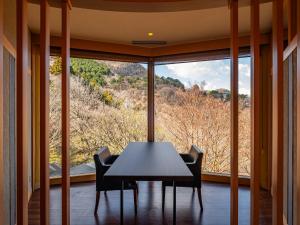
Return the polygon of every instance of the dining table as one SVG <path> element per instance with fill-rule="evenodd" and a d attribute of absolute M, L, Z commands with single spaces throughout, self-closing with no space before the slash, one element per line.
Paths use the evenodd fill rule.
<path fill-rule="evenodd" d="M 172 143 L 168 142 L 130 142 L 124 150 L 104 175 L 104 179 L 109 179 L 122 182 L 122 187 L 120 193 L 120 224 L 124 224 L 124 206 L 123 202 L 124 182 L 127 181 L 172 181 L 173 185 L 173 224 L 176 225 L 176 181 L 189 181 L 193 179 L 193 175 L 177 151 Z"/>

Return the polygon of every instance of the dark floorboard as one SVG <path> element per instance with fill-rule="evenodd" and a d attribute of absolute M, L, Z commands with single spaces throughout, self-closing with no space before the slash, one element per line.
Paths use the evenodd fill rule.
<path fill-rule="evenodd" d="M 184 225 L 192 225 L 196 224 L 209 225 L 228 225 L 230 222 L 230 189 L 229 185 L 204 182 L 202 190 L 204 210 L 201 214 L 197 194 L 197 192 L 193 192 L 191 188 L 177 188 L 177 224 Z M 88 183 L 72 185 L 71 190 L 71 225 L 112 225 L 119 224 L 119 191 L 115 191 L 107 192 L 107 195 L 101 193 L 99 208 L 97 218 L 93 214 L 95 199 L 95 183 Z M 132 224 L 149 225 L 172 224 L 172 208 L 173 204 L 172 197 L 172 188 L 168 187 L 166 193 L 166 205 L 165 214 L 162 213 L 161 204 L 161 182 L 139 182 L 138 213 L 135 218 L 134 212 L 133 195 L 132 191 L 125 191 L 124 198 L 124 224 L 128 225 Z M 61 187 L 53 187 L 50 192 L 50 217 L 51 225 L 57 225 L 61 224 Z M 239 190 L 239 225 L 248 225 L 250 216 L 250 192 L 248 187 L 241 187 Z M 261 220 L 260 224 L 265 225 L 271 224 L 271 201 L 268 193 L 262 191 L 261 198 Z M 39 191 L 36 191 L 32 197 L 29 206 L 29 225 L 35 225 L 39 224 Z"/>

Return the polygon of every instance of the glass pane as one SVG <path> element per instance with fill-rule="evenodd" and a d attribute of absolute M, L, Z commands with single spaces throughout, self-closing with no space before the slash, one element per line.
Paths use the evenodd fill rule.
<path fill-rule="evenodd" d="M 62 146 L 61 139 L 61 103 L 62 105 L 61 98 L 61 58 L 57 57 L 51 57 L 50 60 L 49 93 L 50 91 L 49 102 L 49 149 L 50 177 L 61 177 L 61 150 Z"/>
<path fill-rule="evenodd" d="M 206 172 L 230 174 L 230 63 L 229 59 L 219 60 L 160 65 L 156 66 L 155 93 L 155 133 L 157 141 L 169 141 L 174 144 L 178 152 L 183 153 L 187 153 L 193 143 L 205 152 L 203 162 L 203 170 Z"/>
<path fill-rule="evenodd" d="M 93 160 L 93 156 L 101 146 L 108 146 L 112 154 L 120 154 L 129 142 L 147 140 L 147 66 L 139 63 L 133 63 L 105 61 L 89 59 L 71 58 L 71 65 L 70 88 L 70 142 L 71 164 L 71 175 L 95 173 L 95 168 Z M 51 97 L 59 104 L 55 110 L 60 112 L 60 97 L 59 92 L 55 92 L 55 97 Z M 55 153 L 60 154 L 60 151 L 51 151 L 53 159 Z M 55 77 L 61 79 L 60 70 Z M 58 84 L 52 89 L 61 87 Z M 54 60 L 58 61 L 61 59 L 57 58 Z M 57 114 L 56 119 L 60 120 Z M 55 141 L 58 141 L 58 137 Z"/>
<path fill-rule="evenodd" d="M 239 116 L 239 171 L 239 175 L 246 176 L 250 176 L 251 144 L 251 57 L 244 57 L 239 59 Z"/>

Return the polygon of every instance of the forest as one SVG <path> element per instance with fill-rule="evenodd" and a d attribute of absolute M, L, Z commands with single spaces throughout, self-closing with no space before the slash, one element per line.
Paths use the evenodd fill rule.
<path fill-rule="evenodd" d="M 97 149 L 102 146 L 108 146 L 113 154 L 120 154 L 128 143 L 134 141 L 147 141 L 147 69 L 139 63 L 124 63 L 85 59 L 71 58 L 70 92 L 70 142 L 71 162 L 72 166 L 91 162 Z M 155 75 L 155 141 L 171 141 L 179 152 L 188 152 L 192 144 L 199 146 L 204 152 L 203 170 L 207 172 L 230 174 L 230 91 L 222 89 L 205 91 L 205 81 L 187 88 L 177 79 L 166 76 Z M 61 153 L 61 58 L 51 56 L 50 72 L 50 163 L 60 165 Z M 250 176 L 250 100 L 248 95 L 240 95 L 239 120 L 239 174 Z"/>

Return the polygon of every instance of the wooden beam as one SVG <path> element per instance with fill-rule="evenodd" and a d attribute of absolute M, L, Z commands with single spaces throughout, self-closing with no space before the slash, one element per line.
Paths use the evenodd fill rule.
<path fill-rule="evenodd" d="M 284 128 L 283 121 L 284 121 L 283 114 L 283 106 L 284 108 L 283 99 L 283 32 L 283 0 L 273 0 L 273 18 L 272 20 L 273 24 L 272 28 L 273 36 L 272 44 L 273 50 L 273 117 L 273 145 L 272 143 L 273 149 L 273 161 L 272 166 L 273 170 L 272 183 L 272 225 L 283 225 L 283 148 L 283 132 Z"/>
<path fill-rule="evenodd" d="M 69 145 L 70 127 L 70 123 L 69 119 L 70 115 L 70 95 L 69 91 L 70 87 L 70 53 L 70 5 L 68 0 L 62 0 L 62 45 L 61 49 L 62 57 L 62 224 L 66 225 L 70 225 L 70 160 Z"/>
<path fill-rule="evenodd" d="M 238 63 L 239 49 L 238 26 L 238 0 L 232 0 L 230 3 L 230 13 L 231 35 L 231 206 L 230 225 L 238 225 L 238 137 L 238 106 L 239 108 L 238 99 Z"/>
<path fill-rule="evenodd" d="M 288 45 L 284 50 L 283 57 L 283 61 L 285 61 L 292 53 L 297 47 L 297 42 L 298 38 L 296 37 L 299 35 L 295 35 L 293 39 L 292 38 L 292 42 L 291 40 Z"/>
<path fill-rule="evenodd" d="M 0 0 L 0 224 L 4 224 L 4 196 L 4 169 L 3 164 L 4 166 L 3 157 L 3 128 L 3 100 L 3 68 L 3 36 L 4 14 L 3 5 L 4 7 L 3 0 Z"/>
<path fill-rule="evenodd" d="M 148 53 L 150 49 L 142 47 L 129 45 L 120 44 L 108 43 L 96 41 L 87 40 L 75 39 L 71 39 L 70 43 L 70 47 L 74 49 L 83 50 L 96 51 L 103 52 L 116 53 L 132 55 L 144 56 L 148 56 L 149 54 Z M 62 39 L 58 37 L 51 37 L 51 46 L 57 46 L 57 47 L 61 46 Z"/>
<path fill-rule="evenodd" d="M 15 58 L 16 58 L 16 50 L 12 43 L 8 40 L 6 36 L 3 34 L 3 47 L 5 47 L 8 52 Z"/>
<path fill-rule="evenodd" d="M 211 40 L 206 41 L 202 41 L 191 43 L 173 45 L 162 47 L 153 48 L 151 52 L 151 56 L 154 57 L 169 55 L 173 55 L 190 53 L 201 52 L 219 50 L 225 49 L 229 49 L 231 46 L 231 38 L 225 38 L 221 39 Z M 239 37 L 239 47 L 246 47 L 250 46 L 250 36 L 245 36 L 243 37 Z M 270 41 L 270 36 L 268 35 L 261 35 L 260 38 L 260 44 L 268 44 Z"/>
<path fill-rule="evenodd" d="M 300 171 L 300 121 L 299 117 L 300 113 L 300 0 L 298 0 L 297 3 L 297 54 L 297 101 L 296 105 L 297 109 L 297 137 L 296 144 L 297 142 L 296 150 L 297 148 L 296 155 L 297 156 L 296 163 L 296 200 L 297 204 L 296 209 L 296 224 L 300 224 Z"/>
<path fill-rule="evenodd" d="M 48 0 L 42 0 L 40 6 L 41 29 L 40 32 L 40 191 L 40 223 L 45 225 L 49 225 L 49 165 L 49 71 L 50 49 L 50 40 L 49 17 L 49 5 Z"/>
<path fill-rule="evenodd" d="M 288 42 L 290 43 L 293 39 L 297 32 L 297 9 L 296 4 L 297 6 L 297 0 L 287 0 L 288 25 Z"/>
<path fill-rule="evenodd" d="M 155 139 L 154 134 L 154 123 L 155 125 L 154 111 L 155 103 L 154 105 L 155 98 L 154 100 L 154 95 L 155 89 L 154 91 L 155 86 L 154 81 L 155 83 L 155 67 L 154 60 L 152 59 L 150 59 L 148 63 L 148 141 L 150 142 L 154 142 Z"/>
<path fill-rule="evenodd" d="M 209 173 L 203 173 L 201 177 L 202 181 L 205 181 L 219 183 L 223 183 L 230 184 L 230 180 L 231 181 L 230 175 Z M 90 174 L 74 175 L 70 177 L 70 182 L 71 184 L 76 183 L 83 183 L 96 181 L 96 174 L 94 173 Z M 249 177 L 245 177 L 241 176 L 237 179 L 239 180 L 239 185 L 246 186 L 250 187 L 250 179 Z M 52 177 L 54 178 L 50 178 L 50 185 L 61 185 L 62 181 L 62 178 L 60 177 Z"/>
<path fill-rule="evenodd" d="M 17 213 L 17 225 L 28 225 L 28 160 L 28 155 L 25 148 L 25 142 L 24 137 L 26 132 L 24 124 L 25 123 L 23 114 L 25 113 L 25 105 L 24 100 L 25 92 L 24 88 L 26 80 L 28 65 L 28 37 L 27 14 L 27 0 L 17 0 L 17 57 L 16 86 L 16 107 L 17 111 L 16 114 L 17 148 Z"/>
<path fill-rule="evenodd" d="M 217 50 L 230 49 L 230 38 L 223 38 L 214 40 L 202 41 L 190 43 L 172 45 L 168 46 L 149 48 L 137 46 L 120 44 L 109 43 L 79 39 L 71 39 L 70 44 L 71 49 L 84 50 L 89 51 L 100 52 L 104 52 L 136 56 L 149 57 L 156 57 L 172 55 L 185 54 L 210 51 Z M 239 37 L 239 47 L 246 47 L 250 46 L 250 36 Z M 61 37 L 52 36 L 50 41 L 52 47 L 61 47 L 62 43 Z M 265 34 L 260 36 L 260 43 L 261 45 L 270 43 L 270 35 Z M 35 33 L 32 38 L 33 44 L 39 44 L 39 38 Z"/>
<path fill-rule="evenodd" d="M 259 210 L 260 204 L 259 200 L 260 196 L 260 164 L 261 144 L 260 140 L 261 134 L 261 124 L 260 117 L 261 119 L 260 100 L 260 60 L 260 39 L 259 17 L 260 19 L 259 10 L 259 0 L 252 0 L 251 3 L 251 102 L 251 166 L 251 207 L 250 224 L 253 225 L 259 224 Z"/>
<path fill-rule="evenodd" d="M 231 176 L 229 175 L 222 175 L 210 173 L 205 174 L 205 173 L 201 175 L 201 180 L 204 181 L 219 183 L 221 183 L 230 184 L 231 180 Z M 248 177 L 239 177 L 238 180 L 239 185 L 246 186 L 250 187 L 250 178 Z"/>
<path fill-rule="evenodd" d="M 183 7 L 186 10 L 197 10 L 224 7 L 228 6 L 228 0 L 219 0 L 215 1 L 209 0 L 191 0 L 187 2 L 186 0 L 117 0 L 95 1 L 91 0 L 87 1 L 77 1 L 73 1 L 73 7 L 97 10 L 110 11 L 114 10 L 118 11 L 127 12 L 171 12 L 182 11 Z M 240 7 L 247 6 L 251 5 L 249 0 L 239 0 Z M 60 7 L 58 0 L 50 0 L 51 7 Z M 29 2 L 37 4 L 39 3 L 39 0 L 29 0 Z M 272 0 L 260 0 L 261 3 L 266 3 Z M 115 4 L 116 1 L 122 4 Z M 152 6 L 154 7 L 149 7 L 149 2 Z M 138 4 L 135 3 L 138 2 Z"/>

